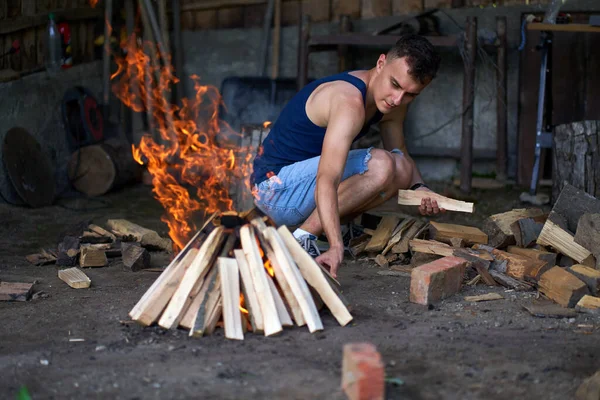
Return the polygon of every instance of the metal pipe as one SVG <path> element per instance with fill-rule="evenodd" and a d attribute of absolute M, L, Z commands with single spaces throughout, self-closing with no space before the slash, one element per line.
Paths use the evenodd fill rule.
<path fill-rule="evenodd" d="M 496 74 L 497 98 L 497 152 L 496 179 L 502 181 L 506 180 L 507 176 L 507 35 L 506 31 L 507 25 L 507 21 L 506 17 L 496 17 L 497 29 L 497 35 L 499 43 L 497 49 L 497 63 Z"/>
<path fill-rule="evenodd" d="M 475 62 L 476 62 L 477 32 L 477 17 L 467 17 L 467 24 L 465 46 L 464 74 L 463 89 L 463 105 L 462 128 L 461 149 L 460 188 L 463 193 L 471 193 L 472 183 L 473 143 L 474 113 Z"/>

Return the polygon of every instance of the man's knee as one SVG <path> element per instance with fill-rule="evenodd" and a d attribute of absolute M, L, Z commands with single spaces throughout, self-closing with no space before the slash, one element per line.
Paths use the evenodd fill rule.
<path fill-rule="evenodd" d="M 394 158 L 389 152 L 381 149 L 371 149 L 371 158 L 368 163 L 368 171 L 370 176 L 369 179 L 378 186 L 382 187 L 386 187 L 392 184 L 395 179 L 395 172 L 396 170 Z"/>

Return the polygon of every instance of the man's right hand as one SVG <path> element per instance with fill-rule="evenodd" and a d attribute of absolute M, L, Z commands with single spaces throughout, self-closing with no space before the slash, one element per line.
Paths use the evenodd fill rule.
<path fill-rule="evenodd" d="M 332 247 L 328 250 L 317 257 L 315 260 L 317 262 L 323 266 L 328 268 L 331 275 L 335 278 L 337 277 L 337 271 L 343 260 L 344 254 L 344 250 L 343 246 L 339 247 Z"/>

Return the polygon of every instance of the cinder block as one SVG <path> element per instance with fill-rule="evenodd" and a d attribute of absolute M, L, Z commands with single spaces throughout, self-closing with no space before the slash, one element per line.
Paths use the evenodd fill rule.
<path fill-rule="evenodd" d="M 343 346 L 343 357 L 342 388 L 346 394 L 349 400 L 383 400 L 385 397 L 384 372 L 384 366 L 380 355 L 373 344 L 367 343 L 350 343 Z"/>
<path fill-rule="evenodd" d="M 452 256 L 448 256 L 413 269 L 411 275 L 410 298 L 410 302 L 426 305 L 432 304 L 457 293 L 461 290 L 464 273 L 468 262 L 461 258 Z"/>

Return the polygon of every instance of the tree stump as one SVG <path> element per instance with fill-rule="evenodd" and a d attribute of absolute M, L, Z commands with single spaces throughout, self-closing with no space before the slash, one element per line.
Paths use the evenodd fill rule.
<path fill-rule="evenodd" d="M 576 188 L 584 191 L 598 198 L 600 197 L 600 121 L 580 121 L 556 126 L 554 130 L 553 169 L 553 200 L 557 199 L 566 181 Z"/>

